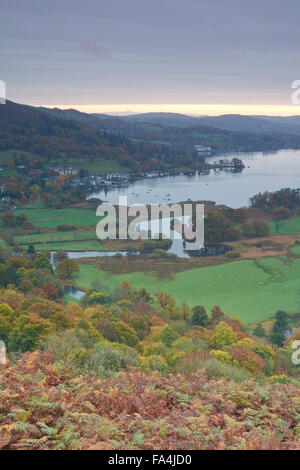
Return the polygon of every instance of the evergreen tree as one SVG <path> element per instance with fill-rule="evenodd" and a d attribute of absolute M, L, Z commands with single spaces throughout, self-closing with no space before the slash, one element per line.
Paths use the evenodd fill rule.
<path fill-rule="evenodd" d="M 202 326 L 207 326 L 209 322 L 209 318 L 203 305 L 198 305 L 194 307 L 193 306 L 192 311 L 191 320 L 193 325 Z"/>
<path fill-rule="evenodd" d="M 286 312 L 282 311 L 278 311 L 276 314 L 276 320 L 273 327 L 272 332 L 270 339 L 272 343 L 278 345 L 276 346 L 282 347 L 285 340 L 285 331 L 289 329 L 288 322 L 288 318 Z"/>

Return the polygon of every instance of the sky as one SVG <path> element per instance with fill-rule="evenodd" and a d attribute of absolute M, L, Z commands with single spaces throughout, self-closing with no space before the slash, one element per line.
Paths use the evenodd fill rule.
<path fill-rule="evenodd" d="M 292 82 L 300 78 L 300 30 L 299 26 L 300 0 L 176 0 L 0 0 L 0 79 L 6 83 L 7 97 L 15 102 L 53 107 L 74 108 L 87 112 L 129 113 L 155 111 L 180 112 L 191 114 L 221 114 L 238 112 L 242 114 L 300 114 L 300 107 L 291 103 Z"/>

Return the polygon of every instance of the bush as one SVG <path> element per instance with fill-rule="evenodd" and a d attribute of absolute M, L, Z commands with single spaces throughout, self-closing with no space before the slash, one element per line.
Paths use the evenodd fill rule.
<path fill-rule="evenodd" d="M 114 345 L 107 342 L 96 343 L 93 349 L 89 353 L 84 364 L 84 369 L 90 369 L 103 376 L 107 375 L 107 371 L 118 372 L 122 369 L 126 369 L 130 366 L 139 366 L 139 359 L 138 354 L 134 350 L 123 345 Z"/>
<path fill-rule="evenodd" d="M 231 327 L 226 322 L 222 321 L 215 327 L 215 331 L 211 341 L 211 346 L 215 348 L 220 349 L 225 346 L 228 346 L 237 343 L 238 339 L 237 335 Z"/>
<path fill-rule="evenodd" d="M 274 375 L 270 377 L 269 378 L 268 380 L 272 383 L 291 384 L 291 383 L 296 385 L 299 386 L 300 386 L 300 381 L 287 376 L 283 374 L 279 375 Z"/>
<path fill-rule="evenodd" d="M 254 220 L 243 224 L 242 228 L 243 230 L 243 235 L 246 237 L 259 237 L 268 236 L 270 233 L 270 228 L 268 224 L 257 220 Z"/>
<path fill-rule="evenodd" d="M 74 225 L 58 225 L 56 228 L 57 231 L 72 231 L 76 230 L 76 226 Z"/>
<path fill-rule="evenodd" d="M 229 251 L 225 253 L 225 256 L 228 258 L 236 258 L 240 257 L 240 253 L 236 250 L 231 250 L 233 251 Z"/>
<path fill-rule="evenodd" d="M 156 370 L 160 372 L 167 372 L 168 370 L 168 365 L 166 361 L 162 356 L 157 355 L 153 355 L 142 359 L 142 370 L 145 372 L 150 372 Z"/>
<path fill-rule="evenodd" d="M 179 338 L 173 342 L 172 347 L 174 349 L 180 351 L 190 352 L 196 349 L 194 344 L 191 338 L 185 337 L 181 337 Z"/>
<path fill-rule="evenodd" d="M 262 372 L 264 367 L 264 361 L 259 355 L 252 351 L 245 348 L 239 347 L 231 347 L 228 351 L 235 361 L 242 367 L 248 370 L 254 374 L 258 374 Z"/>
<path fill-rule="evenodd" d="M 210 353 L 211 355 L 220 361 L 229 364 L 233 364 L 234 362 L 233 358 L 232 357 L 227 351 L 217 350 L 214 350 L 210 351 Z"/>
<path fill-rule="evenodd" d="M 207 372 L 209 378 L 216 377 L 226 377 L 237 382 L 241 382 L 250 379 L 251 375 L 248 371 L 243 368 L 237 367 L 220 361 L 216 359 L 210 359 L 202 363 L 202 368 L 205 368 Z"/>
<path fill-rule="evenodd" d="M 170 327 L 168 326 L 164 328 L 161 333 L 160 336 L 161 341 L 167 346 L 170 347 L 174 341 L 178 339 L 179 337 L 179 335 Z"/>
<path fill-rule="evenodd" d="M 104 305 L 109 303 L 110 302 L 110 298 L 108 294 L 101 292 L 93 292 L 88 296 L 87 303 L 88 305 L 99 304 Z"/>
<path fill-rule="evenodd" d="M 144 349 L 143 353 L 146 357 L 148 356 L 159 355 L 163 354 L 166 349 L 166 346 L 160 341 L 154 341 L 156 342 L 151 342 L 150 344 L 145 346 Z"/>

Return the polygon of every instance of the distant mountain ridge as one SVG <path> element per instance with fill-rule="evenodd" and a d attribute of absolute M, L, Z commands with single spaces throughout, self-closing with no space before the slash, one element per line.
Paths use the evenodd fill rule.
<path fill-rule="evenodd" d="M 55 108 L 37 108 L 7 101 L 6 105 L 0 105 L 0 150 L 25 150 L 48 159 L 61 158 L 117 159 L 121 165 L 137 171 L 175 167 L 183 168 L 197 165 L 201 158 L 195 149 L 196 145 L 210 147 L 213 154 L 236 152 L 270 151 L 285 148 L 300 149 L 300 135 L 273 131 L 262 133 L 262 130 L 269 129 L 273 125 L 283 125 L 277 122 L 274 124 L 266 119 L 232 115 L 218 117 L 218 127 L 210 124 L 216 124 L 216 118 L 208 117 L 193 117 L 172 113 L 153 113 L 140 116 L 140 122 L 136 115 L 120 117 L 82 113 L 73 109 L 62 110 Z M 243 131 L 222 128 L 229 123 L 233 127 L 243 124 Z M 249 131 L 250 122 L 253 130 L 259 120 L 260 132 Z M 295 115 L 291 125 L 297 127 L 297 119 Z M 159 123 L 151 122 L 158 116 Z M 170 125 L 175 122 L 178 126 Z M 193 125 L 185 126 L 188 122 Z M 147 117 L 150 121 L 144 122 Z"/>
<path fill-rule="evenodd" d="M 273 135 L 277 133 L 296 135 L 300 135 L 300 115 L 290 116 L 247 115 L 231 114 L 216 116 L 193 116 L 177 113 L 149 113 L 135 114 L 123 116 L 95 113 L 90 114 L 80 112 L 74 109 L 70 109 L 64 110 L 56 108 L 45 108 L 41 107 L 36 109 L 41 110 L 60 118 L 76 120 L 94 127 L 107 129 L 111 128 L 115 130 L 119 129 L 123 130 L 129 127 L 145 124 L 166 127 L 174 127 L 183 128 L 202 126 L 208 126 L 220 129 L 236 132 L 243 132 L 257 134 Z"/>
<path fill-rule="evenodd" d="M 247 115 L 231 114 L 216 116 L 201 116 L 197 117 L 174 113 L 144 113 L 125 116 L 119 116 L 118 119 L 131 123 L 138 122 L 157 124 L 166 127 L 179 127 L 183 128 L 204 125 L 232 131 L 265 134 L 283 133 L 287 134 L 300 135 L 300 116 L 291 116 L 283 117 L 279 116 L 253 115 Z M 92 114 L 101 120 L 103 115 Z"/>

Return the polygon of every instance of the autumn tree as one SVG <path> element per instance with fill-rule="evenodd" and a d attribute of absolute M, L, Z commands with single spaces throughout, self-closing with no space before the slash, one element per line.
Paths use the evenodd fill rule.
<path fill-rule="evenodd" d="M 79 273 L 79 268 L 78 264 L 74 259 L 70 259 L 66 258 L 61 261 L 56 269 L 56 272 L 59 278 L 64 279 L 72 279 L 74 273 Z"/>
<path fill-rule="evenodd" d="M 232 241 L 236 240 L 240 238 L 240 233 L 233 225 L 230 219 L 226 216 L 220 211 L 215 210 L 211 210 L 205 217 L 204 231 L 205 235 L 205 241 L 209 243 L 218 243 L 224 241 Z"/>
<path fill-rule="evenodd" d="M 48 254 L 44 252 L 39 252 L 34 261 L 35 267 L 38 268 L 43 269 L 47 269 L 52 272 L 52 266 Z"/>
<path fill-rule="evenodd" d="M 268 236 L 270 233 L 270 228 L 268 224 L 264 222 L 256 220 L 254 220 L 246 223 L 242 225 L 243 235 L 246 237 L 261 237 Z"/>

